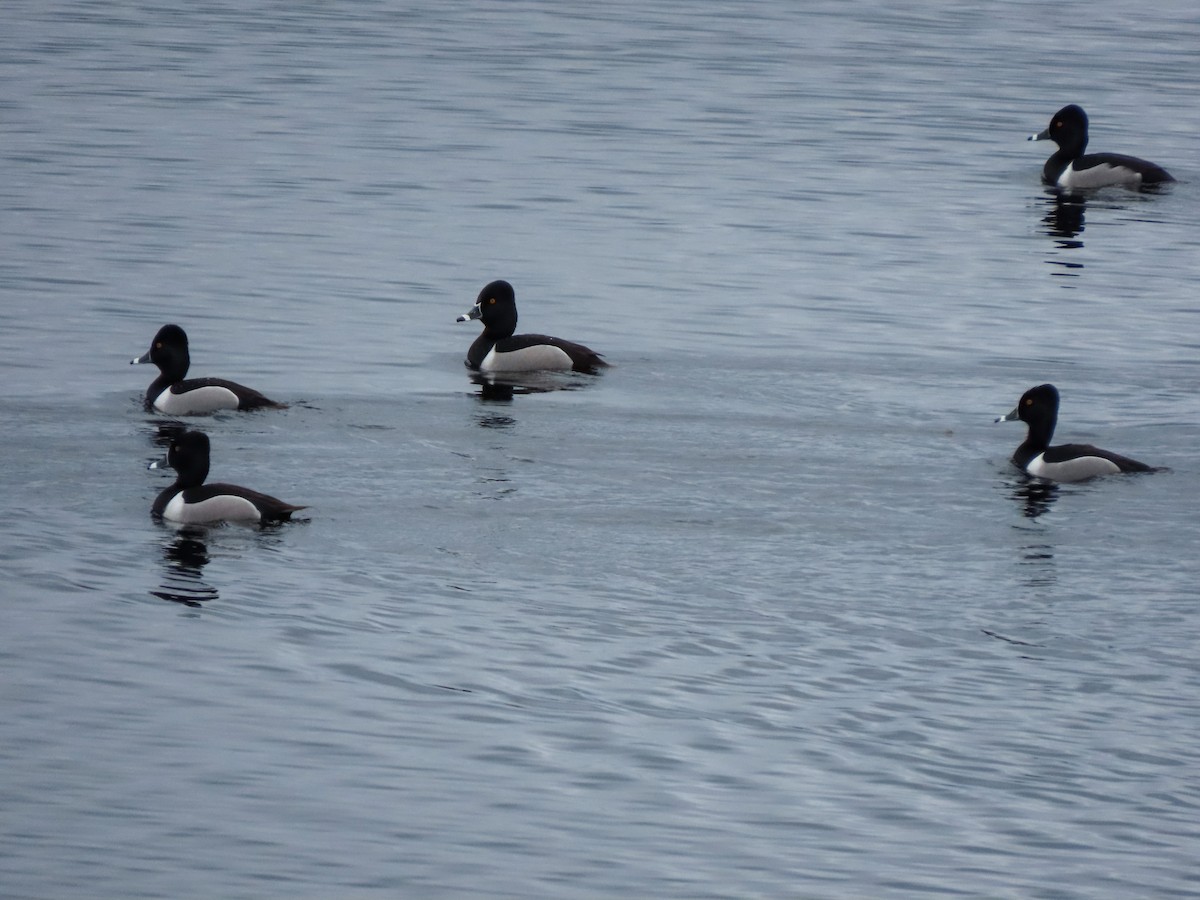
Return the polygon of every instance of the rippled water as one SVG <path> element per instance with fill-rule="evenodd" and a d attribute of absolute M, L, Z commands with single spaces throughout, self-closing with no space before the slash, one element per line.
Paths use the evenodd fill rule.
<path fill-rule="evenodd" d="M 1195 186 L 1199 26 L 1192 4 L 783 4 L 265 4 L 252 8 L 166 3 L 8 3 L 0 36 L 4 179 L 0 180 L 0 365 L 5 379 L 0 567 L 6 586 L 0 688 L 0 892 L 6 897 L 490 896 L 494 897 L 1200 896 L 1200 665 L 1197 654 L 1200 237 Z M 148 506 L 170 476 L 146 470 L 175 424 L 141 411 L 148 371 L 126 365 L 168 320 L 189 330 L 195 374 L 234 377 L 292 405 L 283 412 L 195 419 L 214 442 L 213 475 L 311 506 L 304 521 L 280 528 L 178 531 L 152 522 Z M 524 327 L 587 342 L 615 363 L 603 376 L 560 378 L 553 391 L 484 398 L 460 363 L 478 327 L 453 322 L 497 276 L 516 284 Z M 1062 439 L 1095 441 L 1172 471 L 1055 488 L 1023 482 L 1007 463 L 1023 429 L 991 420 L 1044 380 L 1063 390 Z M 1047 148 L 1023 141 L 1067 101 L 1090 110 L 1093 149 L 1140 153 L 1181 179 L 1162 195 L 1115 191 L 1060 204 L 1037 183 Z"/>

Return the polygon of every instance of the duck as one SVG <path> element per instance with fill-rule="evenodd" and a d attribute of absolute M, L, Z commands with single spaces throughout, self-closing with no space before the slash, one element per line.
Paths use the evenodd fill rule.
<path fill-rule="evenodd" d="M 308 507 L 286 503 L 276 498 L 244 487 L 223 483 L 205 483 L 210 467 L 210 439 L 202 431 L 190 430 L 176 437 L 170 444 L 166 458 L 151 464 L 151 468 L 172 468 L 177 474 L 175 482 L 158 495 L 152 506 L 152 515 L 165 520 L 186 524 L 210 524 L 223 521 L 258 523 L 276 523 L 290 520 L 292 514 Z"/>
<path fill-rule="evenodd" d="M 517 311 L 514 288 L 507 280 L 497 280 L 489 283 L 481 290 L 473 307 L 457 318 L 458 322 L 480 320 L 485 328 L 469 348 L 465 361 L 467 368 L 486 374 L 517 373 L 544 370 L 574 371 L 592 374 L 609 365 L 597 352 L 579 343 L 540 334 L 514 334 L 517 323 Z"/>
<path fill-rule="evenodd" d="M 1047 161 L 1043 169 L 1042 180 L 1045 184 L 1065 190 L 1090 189 L 1116 185 L 1136 187 L 1169 183 L 1176 181 L 1166 170 L 1155 164 L 1133 156 L 1108 153 L 1084 154 L 1088 141 L 1088 116 L 1079 105 L 1071 104 L 1056 112 L 1045 130 L 1028 138 L 1032 141 L 1052 139 L 1059 148 Z"/>
<path fill-rule="evenodd" d="M 144 404 L 147 411 L 155 411 L 168 415 L 204 415 L 224 410 L 284 409 L 287 405 L 272 400 L 255 390 L 234 382 L 217 378 L 185 378 L 190 365 L 188 338 L 183 328 L 175 324 L 168 324 L 159 328 L 147 353 L 131 360 L 130 365 L 154 363 L 161 373 L 151 384 L 146 392 Z"/>
<path fill-rule="evenodd" d="M 1027 437 L 1015 451 L 1012 460 L 1017 467 L 1032 476 L 1059 482 L 1080 481 L 1102 475 L 1159 471 L 1155 467 L 1116 453 L 1085 444 L 1064 444 L 1051 447 L 1050 443 L 1056 426 L 1060 400 L 1058 389 L 1053 384 L 1043 384 L 1026 390 L 1011 413 L 996 418 L 996 422 L 1020 420 L 1028 425 Z"/>

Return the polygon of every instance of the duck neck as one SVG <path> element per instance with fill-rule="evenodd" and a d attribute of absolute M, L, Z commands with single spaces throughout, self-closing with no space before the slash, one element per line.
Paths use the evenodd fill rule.
<path fill-rule="evenodd" d="M 1046 161 L 1043 171 L 1043 182 L 1048 185 L 1056 185 L 1059 178 L 1062 174 L 1079 154 L 1071 154 L 1060 148 Z"/>
<path fill-rule="evenodd" d="M 476 338 L 469 348 L 466 360 L 467 365 L 472 369 L 478 370 L 484 360 L 495 344 L 497 340 L 489 328 L 485 328 L 483 332 Z"/>
<path fill-rule="evenodd" d="M 1032 459 L 1043 452 L 1049 447 L 1056 425 L 1056 415 L 1053 414 L 1028 422 L 1028 432 L 1025 440 L 1015 451 L 1013 459 L 1022 469 Z"/>
<path fill-rule="evenodd" d="M 171 351 L 162 358 L 156 361 L 160 371 L 160 375 L 156 383 L 162 382 L 164 387 L 181 381 L 185 378 L 190 367 L 190 355 L 185 347 L 180 351 Z"/>

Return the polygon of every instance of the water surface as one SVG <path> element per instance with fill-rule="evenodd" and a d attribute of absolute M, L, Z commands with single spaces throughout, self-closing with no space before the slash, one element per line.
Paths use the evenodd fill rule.
<path fill-rule="evenodd" d="M 0 363 L 5 379 L 0 567 L 5 583 L 0 882 L 5 896 L 980 897 L 1200 896 L 1197 664 L 1198 439 L 1197 20 L 1189 3 L 1134 10 L 1106 0 L 1083 7 L 745 3 L 681 11 L 675 4 L 265 4 L 251 10 L 192 4 L 9 3 L 0 37 L 5 175 L 0 187 Z M 213 475 L 311 506 L 303 521 L 282 528 L 177 530 L 151 521 L 148 507 L 170 475 L 146 470 L 174 424 L 140 407 L 151 373 L 127 365 L 167 320 L 189 330 L 195 374 L 236 378 L 292 405 L 287 411 L 194 419 L 214 442 Z M 553 391 L 486 399 L 460 363 L 478 326 L 454 324 L 488 280 L 515 283 L 524 327 L 587 342 L 615 363 L 603 376 L 558 378 Z M 1049 380 L 1062 389 L 1061 438 L 1105 444 L 1170 472 L 1057 487 L 1026 484 L 1007 462 L 1022 428 L 992 424 L 1028 387 Z M 1047 148 L 1023 141 L 1067 101 L 1090 110 L 1093 148 L 1146 155 L 1181 179 L 1162 195 L 1111 191 L 1063 204 L 1037 184 Z"/>

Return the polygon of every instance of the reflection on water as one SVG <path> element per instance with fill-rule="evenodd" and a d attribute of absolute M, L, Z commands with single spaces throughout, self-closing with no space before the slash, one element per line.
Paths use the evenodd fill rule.
<path fill-rule="evenodd" d="M 1028 544 L 1021 548 L 1021 563 L 1025 576 L 1024 580 L 1027 587 L 1040 588 L 1047 588 L 1057 584 L 1057 572 L 1054 561 L 1055 560 L 1054 547 L 1047 543 Z"/>
<path fill-rule="evenodd" d="M 512 403 L 515 396 L 583 389 L 591 383 L 595 376 L 556 372 L 538 372 L 534 371 L 501 376 L 471 373 L 471 381 L 480 386 L 479 399 L 484 403 Z M 478 424 L 485 428 L 511 428 L 516 422 L 511 416 L 489 412 L 478 415 Z"/>
<path fill-rule="evenodd" d="M 479 396 L 481 400 L 491 402 L 511 402 L 515 393 L 514 385 L 493 382 L 485 378 L 473 377 L 473 381 L 480 385 L 481 390 Z"/>
<path fill-rule="evenodd" d="M 1055 251 L 1046 261 L 1051 265 L 1061 269 L 1052 273 L 1057 276 L 1077 277 L 1083 267 L 1082 263 L 1056 257 L 1058 252 L 1079 250 L 1084 246 L 1083 241 L 1077 238 L 1084 232 L 1086 201 L 1082 196 L 1070 194 L 1058 194 L 1047 198 L 1049 207 L 1042 219 L 1043 232 L 1054 239 Z"/>
<path fill-rule="evenodd" d="M 1061 247 L 1074 249 L 1083 246 L 1082 241 L 1073 240 L 1085 230 L 1086 199 L 1081 195 L 1064 193 L 1050 197 L 1050 208 L 1043 218 L 1043 223 L 1046 227 L 1045 233 L 1053 237 L 1063 239 L 1057 243 Z"/>
<path fill-rule="evenodd" d="M 487 412 L 482 412 L 477 417 L 477 422 L 480 427 L 492 429 L 509 429 L 516 425 L 516 420 L 512 417 L 507 415 L 503 415 Z"/>
<path fill-rule="evenodd" d="M 470 377 L 472 382 L 480 386 L 480 398 L 487 401 L 509 402 L 517 395 L 533 394 L 583 389 L 593 383 L 596 376 L 548 371 L 535 371 L 503 375 L 472 373 Z"/>
<path fill-rule="evenodd" d="M 1026 518 L 1035 519 L 1049 511 L 1057 499 L 1061 488 L 1055 483 L 1031 478 L 1016 485 L 1013 490 L 1011 496 L 1023 506 L 1022 513 Z"/>
<path fill-rule="evenodd" d="M 174 535 L 163 547 L 164 567 L 164 582 L 160 590 L 151 590 L 151 594 L 161 599 L 196 607 L 206 601 L 218 599 L 219 595 L 216 589 L 203 582 L 202 570 L 210 559 L 206 543 L 202 539 L 205 533 L 200 529 L 185 528 Z"/>
<path fill-rule="evenodd" d="M 1057 572 L 1055 564 L 1055 547 L 1047 541 L 1048 535 L 1043 529 L 1037 528 L 1038 539 L 1020 547 L 1020 559 L 1018 564 L 1021 568 L 1023 584 L 1031 588 L 1044 589 L 1057 584 Z M 1010 496 L 1018 502 L 1022 516 L 1032 522 L 1049 511 L 1058 498 L 1060 487 L 1055 483 L 1027 477 L 1012 486 Z M 1023 526 L 1021 530 L 1027 530 L 1027 526 Z"/>
<path fill-rule="evenodd" d="M 171 443 L 188 430 L 188 425 L 177 420 L 155 419 L 146 422 L 145 429 L 152 445 L 166 449 L 170 447 Z"/>
<path fill-rule="evenodd" d="M 480 428 L 510 428 L 518 423 L 511 415 L 497 415 L 493 413 L 480 413 L 477 419 Z"/>

